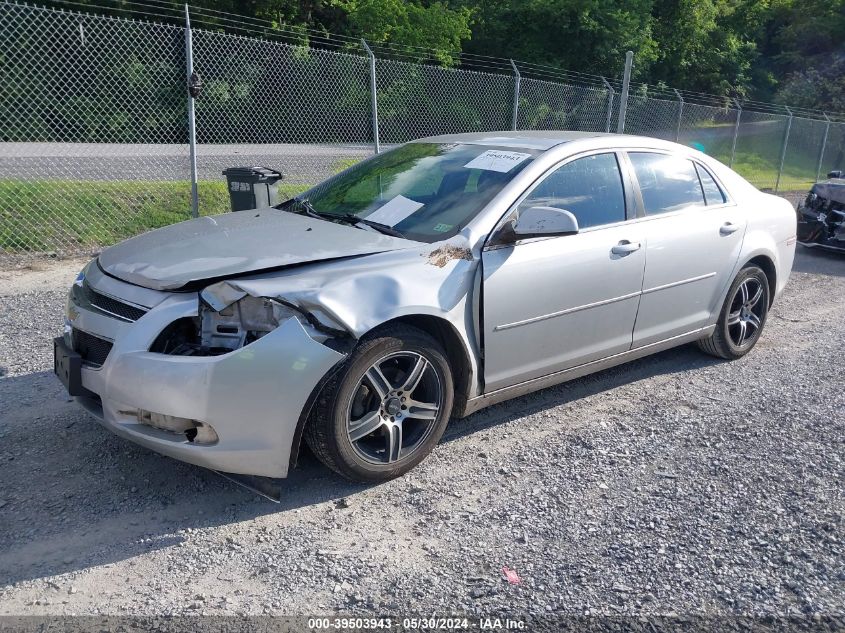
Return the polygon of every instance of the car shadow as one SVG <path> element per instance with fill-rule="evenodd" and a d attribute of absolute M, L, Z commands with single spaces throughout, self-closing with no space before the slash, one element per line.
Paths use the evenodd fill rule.
<path fill-rule="evenodd" d="M 816 247 L 807 247 L 802 245 L 798 245 L 792 271 L 800 273 L 807 273 L 819 275 L 825 275 L 837 277 L 845 277 L 845 251 L 841 252 L 827 250 Z"/>
<path fill-rule="evenodd" d="M 693 343 L 671 349 L 582 377 L 501 403 L 484 409 L 461 420 L 452 421 L 442 441 L 452 441 L 492 427 L 507 422 L 617 388 L 623 385 L 658 376 L 685 372 L 725 362 L 706 355 L 699 351 Z"/>
<path fill-rule="evenodd" d="M 189 537 L 184 531 L 248 521 L 267 514 L 325 503 L 330 511 L 334 501 L 365 489 L 332 473 L 304 450 L 299 465 L 283 483 L 281 501 L 277 505 L 209 470 L 167 458 L 117 437 L 100 426 L 97 421 L 70 400 L 50 371 L 0 378 L 0 467 L 3 473 L 0 489 L 0 585 L 65 573 L 125 560 L 177 544 Z M 295 521 L 291 515 L 283 514 L 282 522 Z"/>
<path fill-rule="evenodd" d="M 370 487 L 348 482 L 321 465 L 306 449 L 302 452 L 298 466 L 283 483 L 281 500 L 277 505 L 205 469 L 169 459 L 112 435 L 68 398 L 51 372 L 38 373 L 0 378 L 0 462 L 4 471 L 0 502 L 0 583 L 9 584 L 113 563 L 179 544 L 191 536 L 187 531 L 249 521 L 265 515 L 279 513 L 279 528 L 298 519 L 286 511 L 325 503 L 327 513 L 333 510 L 335 501 Z M 687 346 L 674 349 L 496 405 L 450 424 L 443 441 L 449 442 L 465 438 L 490 427 L 655 375 L 682 372 L 719 362 Z"/>

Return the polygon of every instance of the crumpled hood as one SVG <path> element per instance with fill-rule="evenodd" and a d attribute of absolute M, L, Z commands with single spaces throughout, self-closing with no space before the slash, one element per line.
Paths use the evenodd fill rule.
<path fill-rule="evenodd" d="M 103 251 L 98 260 L 99 266 L 109 275 L 137 285 L 157 290 L 174 290 L 196 282 L 280 268 L 290 265 L 370 254 L 419 246 L 416 242 L 271 208 L 198 218 L 161 228 L 124 241 Z"/>
<path fill-rule="evenodd" d="M 832 179 L 820 182 L 813 185 L 810 193 L 814 193 L 820 197 L 841 204 L 845 204 L 845 179 Z"/>

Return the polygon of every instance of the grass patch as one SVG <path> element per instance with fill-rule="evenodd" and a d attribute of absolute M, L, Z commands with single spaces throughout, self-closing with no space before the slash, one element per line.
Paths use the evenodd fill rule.
<path fill-rule="evenodd" d="M 737 152 L 732 168 L 754 185 L 760 188 L 772 189 L 776 185 L 779 165 L 779 158 L 775 159 L 764 158 L 759 155 L 746 152 Z M 816 171 L 816 165 L 809 160 L 795 160 L 801 156 L 788 157 L 780 179 L 779 190 L 781 191 L 809 189 L 815 181 Z"/>
<path fill-rule="evenodd" d="M 182 181 L 89 181 L 45 180 L 0 180 L 0 251 L 12 253 L 25 251 L 66 253 L 97 249 L 149 230 L 190 219 L 190 184 Z M 772 134 L 739 139 L 733 168 L 759 188 L 773 188 L 776 183 L 782 142 Z M 807 190 L 815 180 L 817 155 L 794 146 L 788 151 L 779 190 Z M 731 138 L 714 127 L 683 137 L 680 142 L 700 147 L 726 164 L 730 161 Z M 229 211 L 229 198 L 225 181 L 199 181 L 198 186 L 200 215 L 213 215 Z M 304 191 L 309 185 L 280 184 L 280 197 L 284 199 Z M 358 162 L 359 158 L 344 158 L 335 162 L 332 167 L 336 173 Z"/>
<path fill-rule="evenodd" d="M 0 250 L 10 251 L 70 252 L 106 246 L 146 231 L 190 219 L 190 185 L 184 182 L 142 181 L 0 180 Z M 201 181 L 198 185 L 200 215 L 220 214 L 229 210 L 229 198 L 225 182 Z M 307 185 L 281 185 L 280 194 L 287 198 L 306 189 Z"/>
<path fill-rule="evenodd" d="M 334 161 L 331 166 L 332 171 L 336 174 L 349 168 L 360 162 L 364 158 L 354 157 L 347 157 L 349 158 L 344 158 Z"/>
<path fill-rule="evenodd" d="M 732 168 L 758 188 L 773 189 L 776 184 L 782 149 L 783 136 L 779 129 L 774 131 L 755 134 L 745 134 L 741 131 L 737 140 L 736 151 Z M 794 127 L 790 136 L 790 141 L 780 182 L 780 190 L 799 190 L 808 189 L 815 181 L 818 156 L 818 148 L 808 147 L 800 141 L 801 130 Z M 720 124 L 710 126 L 699 124 L 695 130 L 682 132 L 681 143 L 701 150 L 726 164 L 730 164 L 733 139 L 733 125 Z"/>

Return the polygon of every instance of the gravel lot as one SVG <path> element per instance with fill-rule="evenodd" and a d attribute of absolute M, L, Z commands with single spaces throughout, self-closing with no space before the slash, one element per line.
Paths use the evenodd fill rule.
<path fill-rule="evenodd" d="M 0 614 L 263 614 L 338 613 L 665 614 L 750 615 L 798 613 L 842 616 L 845 611 L 845 530 L 842 486 L 845 473 L 845 393 L 842 383 L 845 344 L 845 258 L 799 247 L 793 276 L 755 351 L 735 364 L 713 360 L 689 345 L 498 406 L 453 423 L 436 452 L 407 477 L 371 488 L 344 482 L 307 456 L 286 483 L 281 505 L 273 504 L 202 469 L 164 458 L 112 436 L 68 401 L 51 370 L 51 337 L 58 334 L 66 289 L 82 262 L 52 264 L 47 270 L 0 272 Z M 502 576 L 503 565 L 516 571 L 522 582 L 509 585 Z"/>

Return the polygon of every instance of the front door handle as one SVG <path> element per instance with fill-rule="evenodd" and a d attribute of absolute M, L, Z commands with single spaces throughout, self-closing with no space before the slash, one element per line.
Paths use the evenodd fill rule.
<path fill-rule="evenodd" d="M 622 240 L 616 245 L 611 248 L 611 253 L 617 255 L 624 256 L 634 252 L 641 248 L 641 243 L 633 243 L 626 240 Z"/>
<path fill-rule="evenodd" d="M 740 229 L 741 227 L 730 222 L 727 222 L 720 227 L 720 235 L 726 236 L 734 233 Z"/>

